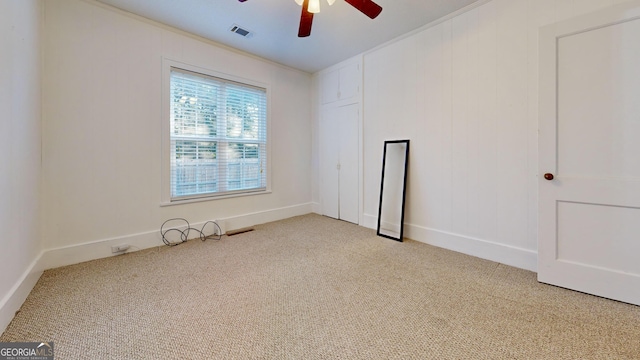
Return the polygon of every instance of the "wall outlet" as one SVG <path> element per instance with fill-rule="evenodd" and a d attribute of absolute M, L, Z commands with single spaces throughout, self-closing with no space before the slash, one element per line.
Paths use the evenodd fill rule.
<path fill-rule="evenodd" d="M 111 249 L 112 253 L 123 253 L 129 249 L 130 247 L 130 245 L 126 244 L 121 244 L 123 245 L 112 246 Z"/>
<path fill-rule="evenodd" d="M 223 220 L 222 220 L 217 219 L 213 221 L 217 224 L 218 224 L 220 233 L 216 235 L 223 235 L 225 233 L 225 229 L 224 225 L 225 225 Z M 218 230 L 216 227 L 216 232 L 218 232 Z"/>

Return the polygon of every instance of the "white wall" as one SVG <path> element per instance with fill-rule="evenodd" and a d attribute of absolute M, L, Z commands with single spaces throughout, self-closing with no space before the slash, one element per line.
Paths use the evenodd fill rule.
<path fill-rule="evenodd" d="M 175 30 L 91 1 L 67 0 L 46 0 L 45 5 L 45 60 L 43 120 L 44 234 L 46 253 L 45 268 L 110 255 L 110 245 L 127 242 L 141 248 L 160 244 L 159 227 L 165 219 L 183 217 L 194 223 L 224 218 L 229 229 L 311 212 L 311 75 L 231 50 Z M 161 207 L 161 62 L 163 57 L 271 85 L 271 155 L 272 193 L 268 194 Z"/>
<path fill-rule="evenodd" d="M 494 0 L 483 2 L 364 54 L 364 226 L 375 227 L 378 206 L 383 140 L 407 138 L 411 140 L 405 235 L 413 239 L 531 270 L 536 270 L 537 252 L 537 158 L 538 27 L 616 4 L 623 0 Z"/>
<path fill-rule="evenodd" d="M 41 91 L 40 87 L 41 69 L 41 37 L 42 5 L 40 1 L 26 1 L 0 0 L 0 185 L 0 300 L 0 333 L 2 332 L 26 297 L 40 274 L 33 266 L 41 252 L 40 228 L 41 218 L 40 192 L 41 170 L 40 164 L 41 148 Z"/>

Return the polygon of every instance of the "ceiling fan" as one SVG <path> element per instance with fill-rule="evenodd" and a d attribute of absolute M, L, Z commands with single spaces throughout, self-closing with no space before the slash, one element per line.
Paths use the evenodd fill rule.
<path fill-rule="evenodd" d="M 302 8 L 298 37 L 306 37 L 310 36 L 314 13 L 319 13 L 319 0 L 295 0 Z M 382 11 L 382 7 L 371 0 L 344 0 L 349 4 L 367 16 L 372 19 L 376 18 Z M 327 0 L 330 6 L 336 0 Z M 238 0 L 244 2 L 248 0 Z"/>

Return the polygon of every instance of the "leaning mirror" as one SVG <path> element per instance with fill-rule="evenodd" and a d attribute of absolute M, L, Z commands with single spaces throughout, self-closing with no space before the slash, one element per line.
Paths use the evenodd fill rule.
<path fill-rule="evenodd" d="M 377 231 L 377 235 L 399 241 L 403 241 L 403 226 L 407 175 L 407 171 L 409 148 L 409 140 L 384 141 L 384 146 L 382 170 L 378 218 Z"/>

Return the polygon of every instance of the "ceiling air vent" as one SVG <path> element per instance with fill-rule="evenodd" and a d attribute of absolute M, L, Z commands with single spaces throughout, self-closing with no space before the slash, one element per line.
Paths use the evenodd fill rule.
<path fill-rule="evenodd" d="M 253 35 L 254 34 L 250 31 L 239 26 L 235 24 L 230 28 L 230 31 L 240 35 L 247 38 L 251 38 Z"/>

